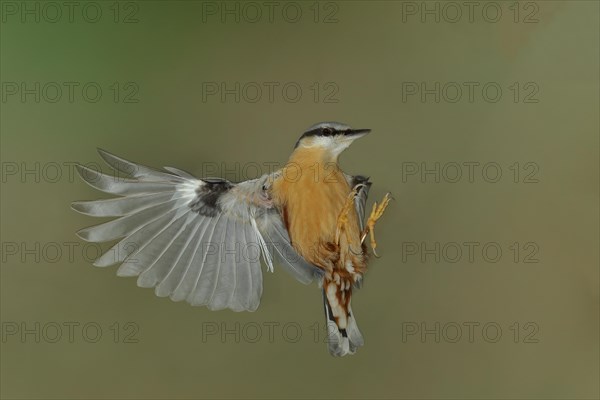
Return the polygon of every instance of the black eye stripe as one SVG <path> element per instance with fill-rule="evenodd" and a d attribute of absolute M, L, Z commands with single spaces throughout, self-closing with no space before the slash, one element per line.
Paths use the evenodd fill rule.
<path fill-rule="evenodd" d="M 316 128 L 315 128 L 305 132 L 296 143 L 295 147 L 293 148 L 297 148 L 300 142 L 303 138 L 315 136 L 330 136 L 334 135 L 339 132 L 332 128 L 328 127 L 320 128 L 322 127 L 318 127 Z M 326 130 L 330 132 L 331 133 L 325 133 Z"/>
<path fill-rule="evenodd" d="M 301 136 L 303 137 L 307 137 L 319 135 L 319 134 L 321 131 L 321 129 L 317 128 L 306 132 Z"/>

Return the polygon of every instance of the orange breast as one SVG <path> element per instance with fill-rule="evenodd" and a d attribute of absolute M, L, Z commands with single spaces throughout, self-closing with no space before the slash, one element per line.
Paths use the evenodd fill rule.
<path fill-rule="evenodd" d="M 300 255 L 313 264 L 325 269 L 335 268 L 334 264 L 344 260 L 350 246 L 356 252 L 361 252 L 359 225 L 355 208 L 351 208 L 344 233 L 341 237 L 339 247 L 334 243 L 339 216 L 351 189 L 337 163 L 323 161 L 322 156 L 313 152 L 297 150 L 290 159 L 280 178 L 273 183 L 273 195 L 283 214 L 293 246 Z"/>

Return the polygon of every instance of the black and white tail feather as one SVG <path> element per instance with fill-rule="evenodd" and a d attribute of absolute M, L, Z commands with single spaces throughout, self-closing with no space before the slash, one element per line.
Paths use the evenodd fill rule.
<path fill-rule="evenodd" d="M 186 301 L 195 306 L 206 306 L 213 311 L 227 308 L 237 311 L 254 311 L 258 308 L 262 292 L 261 258 L 269 270 L 273 272 L 273 254 L 277 255 L 282 267 L 301 283 L 308 284 L 315 280 L 322 284 L 323 272 L 303 259 L 293 248 L 281 216 L 268 197 L 270 175 L 238 183 L 218 178 L 197 178 L 186 172 L 170 166 L 161 171 L 128 161 L 98 148 L 99 154 L 116 173 L 110 176 L 78 164 L 77 169 L 83 180 L 96 189 L 119 197 L 102 200 L 73 202 L 71 208 L 80 213 L 97 217 L 116 217 L 116 219 L 78 231 L 78 236 L 84 240 L 99 243 L 117 240 L 119 241 L 93 263 L 97 268 L 120 264 L 117 274 L 121 276 L 138 276 L 137 283 L 139 287 L 154 287 L 157 296 L 170 298 L 174 301 Z M 330 354 L 338 356 L 352 354 L 364 343 L 351 310 L 346 329 L 340 330 L 336 324 L 325 294 L 324 304 L 328 330 L 328 346 Z M 365 184 L 354 202 L 362 230 L 365 204 L 370 184 L 367 178 L 346 176 L 352 187 L 359 183 Z"/>
<path fill-rule="evenodd" d="M 340 329 L 335 319 L 325 291 L 323 288 L 323 295 L 326 321 L 327 323 L 327 339 L 328 349 L 331 355 L 336 356 L 342 356 L 355 354 L 357 348 L 364 345 L 364 339 L 358 327 L 351 307 L 348 308 L 347 325 L 345 329 Z"/>

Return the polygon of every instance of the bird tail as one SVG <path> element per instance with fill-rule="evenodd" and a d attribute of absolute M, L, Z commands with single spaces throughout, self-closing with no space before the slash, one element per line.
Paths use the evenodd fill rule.
<path fill-rule="evenodd" d="M 337 293 L 333 290 L 327 289 L 336 283 L 330 281 L 329 285 L 323 285 L 323 293 L 325 314 L 327 325 L 327 341 L 329 353 L 334 356 L 340 356 L 351 355 L 355 353 L 357 348 L 364 345 L 364 341 L 361 333 L 358 328 L 355 318 L 350 305 L 351 288 L 346 291 L 348 298 L 346 303 L 341 303 L 337 298 Z"/>

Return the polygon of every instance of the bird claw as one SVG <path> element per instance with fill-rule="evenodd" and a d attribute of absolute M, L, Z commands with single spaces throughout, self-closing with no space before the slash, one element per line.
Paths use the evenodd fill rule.
<path fill-rule="evenodd" d="M 361 184 L 355 186 L 348 195 L 346 199 L 343 207 L 338 217 L 337 227 L 336 230 L 335 243 L 339 245 L 340 236 L 342 231 L 344 230 L 346 225 L 348 221 L 348 214 L 354 206 L 354 200 L 358 193 L 358 189 L 363 185 Z"/>
<path fill-rule="evenodd" d="M 362 235 L 361 240 L 362 244 L 368 234 L 370 237 L 370 243 L 373 253 L 376 258 L 380 257 L 376 251 L 377 244 L 375 238 L 374 229 L 376 222 L 380 219 L 392 198 L 388 191 L 379 205 L 376 201 L 373 206 L 372 211 L 367 221 L 365 230 Z"/>

